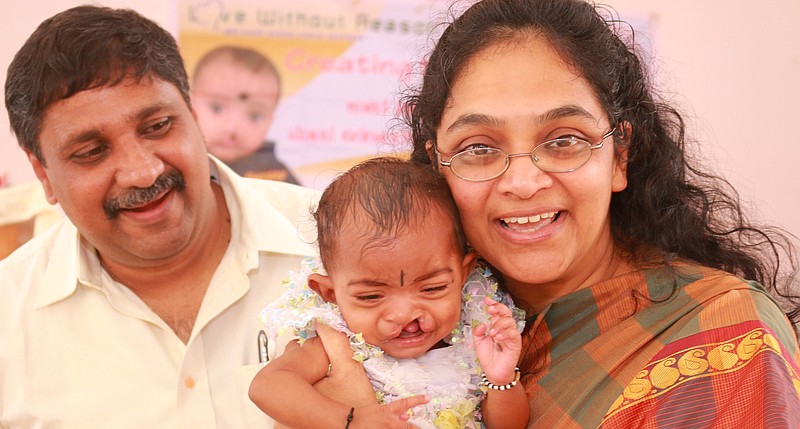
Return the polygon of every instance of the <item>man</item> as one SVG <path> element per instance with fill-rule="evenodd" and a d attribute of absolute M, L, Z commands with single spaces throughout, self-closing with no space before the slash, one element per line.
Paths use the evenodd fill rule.
<path fill-rule="evenodd" d="M 205 138 L 208 150 L 242 176 L 284 181 L 298 185 L 297 180 L 288 168 L 275 156 L 275 142 L 263 140 L 271 125 L 280 94 L 280 77 L 274 64 L 262 54 L 252 49 L 238 46 L 224 45 L 210 50 L 198 61 L 192 79 L 192 98 L 198 121 Z"/>
<path fill-rule="evenodd" d="M 280 282 L 312 248 L 300 237 L 302 220 L 317 192 L 284 183 L 240 178 L 217 160 L 209 158 L 191 107 L 186 73 L 174 39 L 165 31 L 133 11 L 81 5 L 44 21 L 19 50 L 8 70 L 5 97 L 11 125 L 50 201 L 60 204 L 68 219 L 37 237 L 0 262 L 0 427 L 119 428 L 242 428 L 272 424 L 246 397 L 250 381 L 263 360 L 257 347 L 259 310 L 281 293 Z"/>

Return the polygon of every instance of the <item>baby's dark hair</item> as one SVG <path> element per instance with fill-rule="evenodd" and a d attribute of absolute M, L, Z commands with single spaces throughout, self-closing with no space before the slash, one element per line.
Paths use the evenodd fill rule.
<path fill-rule="evenodd" d="M 321 261 L 329 272 L 335 264 L 335 250 L 339 235 L 348 220 L 358 226 L 362 234 L 369 237 L 372 243 L 371 248 L 389 244 L 407 229 L 419 223 L 432 221 L 432 214 L 439 210 L 451 221 L 452 234 L 455 248 L 466 253 L 467 247 L 457 208 L 446 182 L 442 176 L 428 167 L 393 157 L 378 157 L 360 163 L 338 177 L 325 189 L 313 214 L 317 224 L 318 244 Z"/>
<path fill-rule="evenodd" d="M 254 73 L 263 73 L 273 76 L 278 83 L 279 91 L 281 86 L 281 76 L 275 64 L 268 58 L 257 50 L 243 46 L 227 45 L 221 45 L 209 51 L 202 56 L 195 66 L 192 76 L 194 82 L 197 78 L 208 65 L 216 61 L 223 60 L 228 60 Z M 279 92 L 278 97 L 281 97 Z"/>

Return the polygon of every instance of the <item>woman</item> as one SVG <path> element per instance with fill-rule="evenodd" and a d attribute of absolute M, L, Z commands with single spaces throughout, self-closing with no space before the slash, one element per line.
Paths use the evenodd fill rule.
<path fill-rule="evenodd" d="M 792 242 L 773 230 L 751 226 L 741 212 L 737 195 L 726 182 L 697 168 L 684 151 L 684 123 L 679 113 L 656 99 L 640 61 L 618 32 L 630 29 L 583 0 L 484 0 L 473 5 L 446 28 L 429 57 L 420 90 L 405 97 L 414 144 L 413 160 L 431 164 L 445 176 L 460 210 L 469 243 L 500 274 L 503 285 L 528 316 L 523 339 L 522 380 L 531 401 L 531 427 L 795 427 L 800 419 L 797 337 L 787 317 L 798 316 L 797 298 L 789 292 L 794 269 Z M 784 304 L 785 315 L 774 298 Z"/>

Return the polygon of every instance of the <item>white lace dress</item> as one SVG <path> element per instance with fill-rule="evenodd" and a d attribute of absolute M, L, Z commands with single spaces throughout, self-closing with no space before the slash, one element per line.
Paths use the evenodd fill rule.
<path fill-rule="evenodd" d="M 410 422 L 424 429 L 482 428 L 479 404 L 487 391 L 480 383 L 481 370 L 472 345 L 472 326 L 490 322 L 482 298 L 487 295 L 513 309 L 520 331 L 524 326 L 524 314 L 514 307 L 509 297 L 501 292 L 488 269 L 478 268 L 471 273 L 463 288 L 461 321 L 446 340 L 451 346 L 432 350 L 416 358 L 396 359 L 386 354 L 378 347 L 365 343 L 361 334 L 349 330 L 335 304 L 327 303 L 306 285 L 309 273 L 324 273 L 318 260 L 309 258 L 302 263 L 299 273 L 291 273 L 287 282 L 289 289 L 261 313 L 260 319 L 272 341 L 289 328 L 301 340 L 315 336 L 313 321 L 322 322 L 349 336 L 355 360 L 362 362 L 380 403 L 387 403 L 399 398 L 427 393 L 432 401 L 412 409 Z"/>

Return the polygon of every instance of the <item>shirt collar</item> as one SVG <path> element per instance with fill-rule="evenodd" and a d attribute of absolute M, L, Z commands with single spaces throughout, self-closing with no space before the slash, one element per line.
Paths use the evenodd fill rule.
<path fill-rule="evenodd" d="M 213 172 L 216 167 L 219 182 L 223 189 L 232 224 L 232 234 L 237 236 L 245 250 L 307 256 L 315 254 L 311 232 L 315 232 L 309 208 L 319 194 L 312 190 L 291 194 L 286 187 L 291 185 L 281 182 L 241 177 L 220 161 L 211 156 Z"/>
<path fill-rule="evenodd" d="M 40 285 L 34 304 L 34 308 L 40 308 L 62 300 L 73 294 L 77 288 L 83 250 L 83 246 L 76 227 L 65 217 L 55 231 L 56 236 L 51 246 L 37 249 L 42 252 L 51 252 L 49 257 L 45 258 L 46 262 Z"/>

